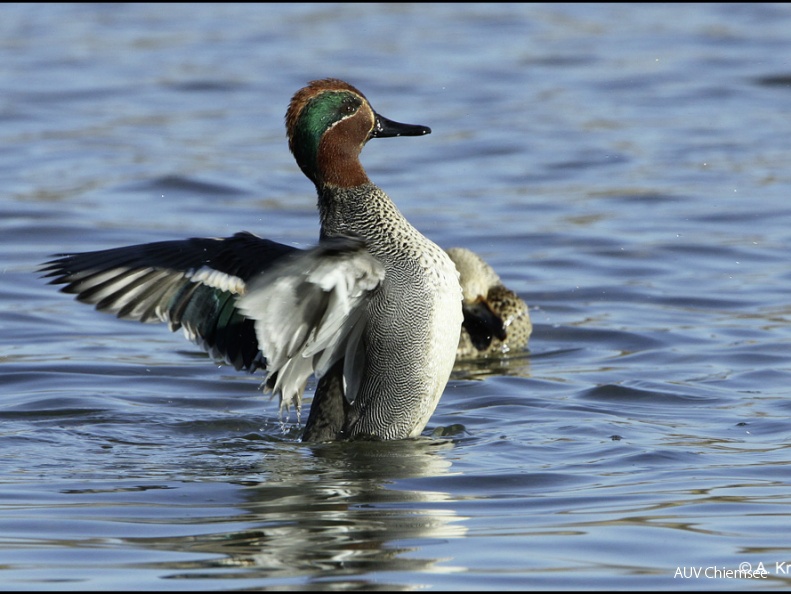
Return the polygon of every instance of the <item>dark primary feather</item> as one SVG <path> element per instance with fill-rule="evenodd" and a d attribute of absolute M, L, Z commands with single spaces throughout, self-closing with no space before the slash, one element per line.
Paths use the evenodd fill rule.
<path fill-rule="evenodd" d="M 251 371 L 265 366 L 257 341 L 253 321 L 243 316 L 236 307 L 239 290 L 250 279 L 298 249 L 261 238 L 243 231 L 226 239 L 196 238 L 151 243 L 77 254 L 59 254 L 40 268 L 45 277 L 53 277 L 50 283 L 66 285 L 60 291 L 76 295 L 78 300 L 94 305 L 98 310 L 114 313 L 120 318 L 149 322 L 167 322 L 173 331 L 183 328 L 188 337 L 216 358 L 223 359 L 236 368 Z"/>

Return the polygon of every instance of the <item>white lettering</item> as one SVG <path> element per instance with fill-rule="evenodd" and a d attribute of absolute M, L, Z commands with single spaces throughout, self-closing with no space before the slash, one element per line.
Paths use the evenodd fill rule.
<path fill-rule="evenodd" d="M 690 579 L 704 577 L 708 579 L 748 579 L 759 578 L 766 579 L 769 575 L 763 563 L 759 562 L 754 570 L 749 562 L 742 562 L 738 569 L 731 569 L 724 567 L 711 566 L 703 567 L 695 567 L 677 566 L 674 574 L 674 578 Z M 776 562 L 776 573 L 781 573 L 788 575 L 791 571 L 791 561 L 784 562 Z"/>
<path fill-rule="evenodd" d="M 677 567 L 674 578 L 680 577 L 685 579 L 698 578 L 700 577 L 702 571 L 702 567 Z"/>

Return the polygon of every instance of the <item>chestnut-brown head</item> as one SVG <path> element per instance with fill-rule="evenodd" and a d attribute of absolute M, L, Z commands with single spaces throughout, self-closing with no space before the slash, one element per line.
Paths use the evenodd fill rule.
<path fill-rule="evenodd" d="M 354 187 L 370 182 L 359 160 L 359 155 L 366 142 L 372 138 L 425 135 L 431 132 L 428 127 L 395 122 L 381 116 L 375 112 L 364 95 L 352 85 L 339 79 L 329 78 L 311 82 L 295 94 L 286 113 L 286 126 L 290 149 L 303 173 L 317 186 Z"/>

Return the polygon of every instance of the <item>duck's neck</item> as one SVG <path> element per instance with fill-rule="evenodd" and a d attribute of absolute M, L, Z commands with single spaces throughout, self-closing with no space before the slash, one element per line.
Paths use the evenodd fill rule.
<path fill-rule="evenodd" d="M 344 188 L 348 189 L 369 184 L 371 183 L 359 159 L 361 146 L 359 142 L 355 142 L 352 135 L 358 133 L 345 126 L 337 126 L 324 135 L 319 143 L 316 155 L 316 163 L 317 175 L 314 182 L 325 187 Z"/>
<path fill-rule="evenodd" d="M 369 180 L 367 183 L 352 187 L 317 186 L 319 211 L 322 237 L 349 234 L 358 235 L 370 240 L 386 232 L 386 230 L 398 224 L 406 224 L 398 210 L 386 194 Z"/>

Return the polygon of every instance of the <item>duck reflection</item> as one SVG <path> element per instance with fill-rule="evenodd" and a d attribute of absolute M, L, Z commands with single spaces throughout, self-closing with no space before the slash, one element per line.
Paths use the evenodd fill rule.
<path fill-rule="evenodd" d="M 156 539 L 155 546 L 175 549 L 214 553 L 220 557 L 199 562 L 211 579 L 266 578 L 267 584 L 280 589 L 332 589 L 353 587 L 366 589 L 411 590 L 421 585 L 389 583 L 370 577 L 380 572 L 460 572 L 445 559 L 427 556 L 427 543 L 466 536 L 465 518 L 456 515 L 449 504 L 450 493 L 438 489 L 451 474 L 447 451 L 453 448 L 452 441 L 421 438 L 415 440 L 331 443 L 308 446 L 291 443 L 277 443 L 256 467 L 248 469 L 245 479 L 232 482 L 242 488 L 239 521 L 245 525 L 242 529 L 175 539 Z M 177 566 L 190 571 L 183 576 L 195 579 L 196 563 Z"/>
<path fill-rule="evenodd" d="M 526 350 L 517 353 L 474 359 L 456 359 L 450 380 L 481 380 L 487 377 L 498 376 L 512 376 L 530 378 L 530 352 Z"/>

